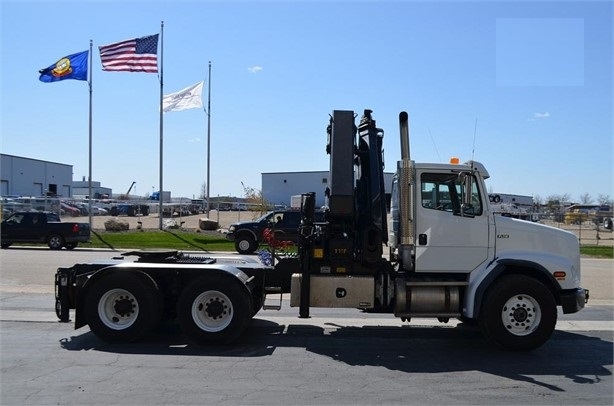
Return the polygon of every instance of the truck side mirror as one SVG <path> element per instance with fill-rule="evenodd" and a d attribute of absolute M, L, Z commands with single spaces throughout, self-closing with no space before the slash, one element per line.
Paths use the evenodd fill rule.
<path fill-rule="evenodd" d="M 472 203 L 472 194 L 473 176 L 470 174 L 465 174 L 464 185 L 465 183 L 465 193 L 463 199 L 463 204 L 467 206 L 471 205 Z"/>
<path fill-rule="evenodd" d="M 472 206 L 472 197 L 473 177 L 470 172 L 461 172 L 459 174 L 460 182 L 463 186 L 463 190 L 461 206 L 461 215 L 466 215 L 467 211 L 472 212 L 470 210 Z"/>

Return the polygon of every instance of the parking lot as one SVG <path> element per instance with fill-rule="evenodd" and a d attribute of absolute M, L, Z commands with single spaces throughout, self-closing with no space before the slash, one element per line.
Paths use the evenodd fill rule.
<path fill-rule="evenodd" d="M 180 227 L 187 230 L 196 230 L 199 226 L 199 220 L 207 218 L 217 222 L 222 229 L 227 228 L 232 222 L 251 220 L 262 215 L 258 212 L 246 211 L 219 211 L 212 210 L 208 216 L 204 214 L 199 214 L 183 216 L 178 215 L 168 218 L 163 218 L 163 221 L 168 220 L 172 220 Z M 144 229 L 158 229 L 160 220 L 157 213 L 146 216 L 120 216 L 116 217 L 108 216 L 92 216 L 93 230 L 105 230 L 104 223 L 112 218 L 117 218 L 128 223 L 130 231 L 140 226 Z M 89 222 L 89 216 L 82 216 L 80 217 L 64 217 L 63 221 Z"/>
<path fill-rule="evenodd" d="M 217 222 L 221 231 L 228 228 L 233 222 L 251 220 L 263 214 L 259 212 L 245 211 L 220 211 L 212 210 L 208 216 L 203 214 L 183 216 L 173 216 L 172 219 L 180 228 L 187 230 L 194 230 L 198 229 L 200 219 L 207 218 Z M 543 220 L 538 223 L 547 225 L 573 232 L 579 238 L 582 245 L 597 245 L 610 246 L 614 247 L 614 234 L 611 230 L 607 230 L 602 227 L 597 228 L 594 224 L 588 222 L 578 225 L 567 225 L 563 223 L 549 220 Z M 159 218 L 157 214 L 150 214 L 152 215 L 135 217 L 125 216 L 116 217 L 129 224 L 129 229 L 132 230 L 142 227 L 144 229 L 159 229 Z M 93 230 L 105 230 L 104 222 L 114 217 L 108 216 L 92 216 Z M 89 222 L 89 217 L 65 217 L 63 221 L 70 221 Z"/>

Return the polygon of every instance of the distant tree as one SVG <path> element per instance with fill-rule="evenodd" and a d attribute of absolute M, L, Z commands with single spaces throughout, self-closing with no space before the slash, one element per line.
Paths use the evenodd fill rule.
<path fill-rule="evenodd" d="M 246 186 L 242 181 L 241 183 L 244 194 L 245 201 L 250 207 L 256 211 L 262 212 L 267 211 L 270 205 L 264 198 L 261 190 L 252 187 Z"/>
<path fill-rule="evenodd" d="M 593 200 L 589 193 L 585 193 L 581 195 L 580 196 L 580 203 L 584 205 L 587 205 L 592 204 Z"/>
<path fill-rule="evenodd" d="M 545 205 L 546 203 L 547 209 L 553 211 L 557 211 L 561 205 L 561 196 L 556 194 L 551 194 L 553 195 L 548 195 L 545 200 L 546 200 Z"/>
<path fill-rule="evenodd" d="M 203 182 L 201 186 L 201 192 L 199 196 L 200 199 L 202 199 L 206 198 L 207 194 L 207 186 L 206 182 Z"/>
<path fill-rule="evenodd" d="M 570 202 L 570 196 L 567 192 L 566 194 L 556 194 L 548 195 L 545 200 L 545 204 L 548 210 L 553 213 L 558 214 L 564 212 L 565 205 Z"/>
<path fill-rule="evenodd" d="M 569 203 L 571 203 L 571 197 L 569 193 L 565 193 L 560 196 L 560 200 L 562 204 Z"/>
<path fill-rule="evenodd" d="M 544 203 L 544 199 L 539 195 L 537 194 L 533 196 L 533 198 L 534 204 L 538 207 L 542 206 Z"/>
<path fill-rule="evenodd" d="M 613 205 L 613 201 L 608 194 L 599 194 L 597 200 L 600 205 L 610 205 L 611 208 Z"/>

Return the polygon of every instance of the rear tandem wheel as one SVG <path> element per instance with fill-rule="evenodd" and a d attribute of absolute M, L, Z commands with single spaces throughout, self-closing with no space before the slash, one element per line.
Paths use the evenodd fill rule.
<path fill-rule="evenodd" d="M 220 343 L 228 343 L 238 338 L 248 325 L 253 314 L 250 294 L 236 281 L 229 277 L 212 276 L 198 278 L 189 283 L 180 295 L 177 307 L 177 317 L 182 330 L 186 336 L 197 343 L 211 342 Z"/>
<path fill-rule="evenodd" d="M 153 282 L 134 272 L 120 274 L 116 273 L 106 276 L 97 281 L 91 288 L 87 295 L 84 308 L 87 322 L 90 328 L 97 336 L 106 341 L 113 342 L 128 342 L 138 340 L 147 334 L 160 321 L 162 305 L 159 291 Z"/>

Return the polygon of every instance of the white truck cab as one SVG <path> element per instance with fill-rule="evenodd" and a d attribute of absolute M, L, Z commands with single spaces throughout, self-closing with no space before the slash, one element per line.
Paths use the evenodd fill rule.
<path fill-rule="evenodd" d="M 490 176 L 483 165 L 475 161 L 459 164 L 427 164 L 410 162 L 399 165 L 399 171 L 394 179 L 392 192 L 390 237 L 391 257 L 399 262 L 399 267 L 407 272 L 409 280 L 431 281 L 430 293 L 441 298 L 451 293 L 433 288 L 438 282 L 453 285 L 452 280 L 460 281 L 458 289 L 451 297 L 458 302 L 463 319 L 479 321 L 486 335 L 505 347 L 522 349 L 533 348 L 549 337 L 556 323 L 556 306 L 560 305 L 565 313 L 578 312 L 588 298 L 588 292 L 580 287 L 581 271 L 578 239 L 573 233 L 528 221 L 495 215 L 491 208 L 484 181 Z M 414 282 L 414 293 L 423 288 Z M 399 178 L 410 179 L 403 185 L 399 184 Z M 402 193 L 408 194 L 404 205 Z"/>

